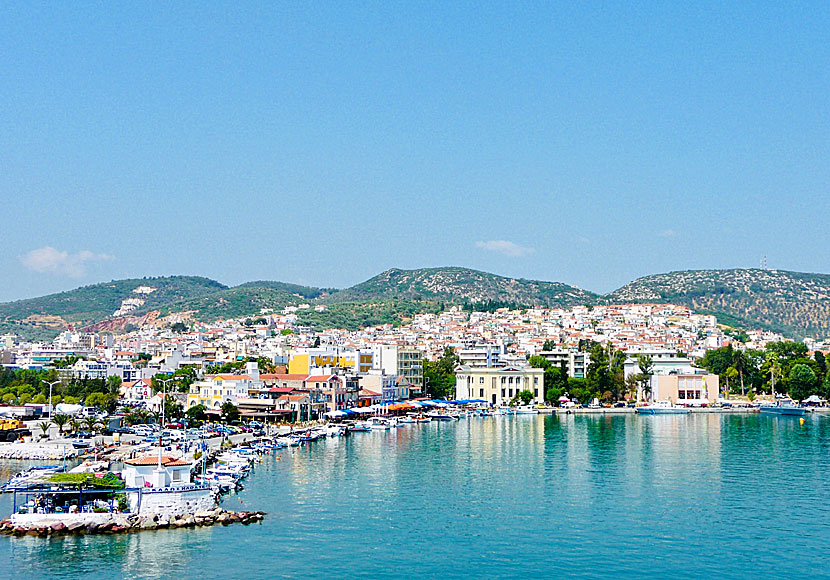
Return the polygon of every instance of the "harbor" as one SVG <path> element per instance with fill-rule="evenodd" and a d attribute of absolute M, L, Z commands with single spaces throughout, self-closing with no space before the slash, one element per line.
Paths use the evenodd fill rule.
<path fill-rule="evenodd" d="M 805 557 L 823 559 L 823 478 L 829 464 L 822 450 L 830 441 L 830 421 L 825 414 L 810 413 L 804 422 L 792 417 L 770 417 L 755 413 L 691 413 L 685 416 L 641 417 L 634 414 L 530 414 L 475 416 L 354 431 L 345 436 L 312 436 L 308 428 L 287 434 L 285 447 L 258 456 L 241 488 L 224 494 L 220 509 L 267 513 L 254 530 L 246 526 L 200 525 L 196 518 L 167 521 L 158 532 L 126 533 L 106 529 L 80 535 L 45 532 L 51 539 L 28 536 L 0 539 L 0 555 L 13 566 L 33 565 L 34 579 L 76 574 L 88 566 L 95 566 L 101 579 L 157 577 L 158 554 L 177 554 L 165 564 L 166 573 L 185 579 L 222 578 L 232 561 L 240 574 L 256 578 L 276 566 L 284 578 L 338 575 L 344 561 L 359 562 L 350 574 L 355 577 L 390 578 L 403 567 L 422 576 L 471 577 L 463 571 L 445 568 L 454 555 L 476 564 L 476 574 L 503 577 L 552 574 L 570 578 L 589 547 L 596 577 L 637 577 L 637 569 L 682 578 L 718 571 L 721 578 L 741 578 L 750 564 L 744 554 L 750 542 L 736 531 L 750 522 L 765 521 L 777 531 L 759 533 L 773 548 L 753 555 L 751 565 L 762 577 L 773 577 L 781 564 L 796 566 Z M 780 509 L 747 490 L 763 486 L 782 488 Z M 457 538 L 451 546 L 442 544 L 444 530 L 460 526 L 477 531 L 470 538 Z M 648 551 L 633 550 L 641 544 L 652 545 L 659 539 L 660 560 L 645 560 Z M 517 523 L 522 526 L 522 565 L 517 568 L 511 556 L 518 540 Z M 776 464 L 760 461 L 752 450 L 763 448 L 779 457 Z M 261 548 L 241 558 L 254 533 Z M 11 510 L 11 493 L 0 496 L 4 515 Z M 694 568 L 688 568 L 690 541 L 697 555 Z M 798 554 L 777 544 L 798 541 Z M 670 509 L 676 514 L 669 522 L 660 516 Z M 111 549 L 130 555 L 110 559 Z"/>

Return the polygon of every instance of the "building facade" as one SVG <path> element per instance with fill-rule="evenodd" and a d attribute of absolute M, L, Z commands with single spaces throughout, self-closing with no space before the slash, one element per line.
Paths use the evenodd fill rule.
<path fill-rule="evenodd" d="M 473 367 L 466 365 L 460 365 L 456 372 L 456 399 L 465 400 L 483 400 L 493 405 L 507 405 L 522 391 L 530 391 L 533 395 L 533 402 L 540 404 L 544 402 L 544 369 L 525 367 Z"/>

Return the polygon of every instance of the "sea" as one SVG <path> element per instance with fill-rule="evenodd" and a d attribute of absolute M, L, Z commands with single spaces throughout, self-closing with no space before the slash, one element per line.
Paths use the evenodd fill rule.
<path fill-rule="evenodd" d="M 128 579 L 419 578 L 644 578 L 699 579 L 830 578 L 830 417 L 812 413 L 803 418 L 714 413 L 658 416 L 616 415 L 529 415 L 468 418 L 459 421 L 419 424 L 319 441 L 265 458 L 245 481 L 243 490 L 224 499 L 224 508 L 268 512 L 262 524 L 144 532 L 124 535 L 63 537 L 49 539 L 0 537 L 0 577 L 30 580 L 63 578 Z M 0 515 L 7 516 L 12 508 L 9 494 L 0 497 Z M 7 462 L 0 465 L 4 477 L 23 465 Z"/>

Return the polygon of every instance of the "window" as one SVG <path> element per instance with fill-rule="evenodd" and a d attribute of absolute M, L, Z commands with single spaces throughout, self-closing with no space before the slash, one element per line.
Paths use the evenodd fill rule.
<path fill-rule="evenodd" d="M 538 377 L 534 377 L 534 385 L 538 385 L 538 381 L 539 383 Z"/>
<path fill-rule="evenodd" d="M 485 380 L 483 376 L 481 376 L 480 379 L 480 384 L 484 384 Z"/>

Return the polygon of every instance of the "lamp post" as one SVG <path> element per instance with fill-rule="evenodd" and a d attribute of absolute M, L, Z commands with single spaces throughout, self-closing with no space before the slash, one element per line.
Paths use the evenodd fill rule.
<path fill-rule="evenodd" d="M 51 423 L 52 415 L 52 390 L 54 386 L 62 382 L 59 380 L 51 382 L 44 380 L 40 381 L 49 385 L 49 420 Z"/>
<path fill-rule="evenodd" d="M 172 377 L 167 379 L 160 379 L 156 382 L 163 383 L 163 392 L 161 400 L 161 423 L 159 427 L 159 440 L 158 463 L 158 469 L 162 470 L 162 438 L 165 414 L 166 383 L 174 380 Z"/>

